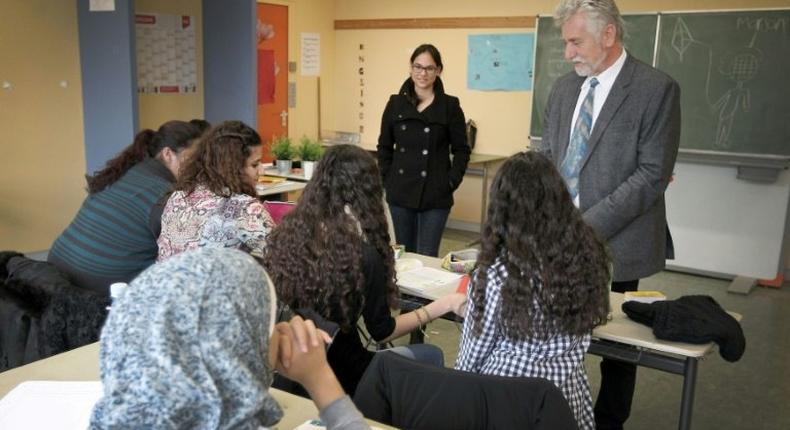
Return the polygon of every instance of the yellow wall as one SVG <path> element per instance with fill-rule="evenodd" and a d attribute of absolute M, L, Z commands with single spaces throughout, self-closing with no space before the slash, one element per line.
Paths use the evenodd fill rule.
<path fill-rule="evenodd" d="M 304 135 L 313 138 L 318 138 L 318 98 L 319 78 L 301 75 L 300 53 L 301 33 L 320 33 L 320 65 L 321 116 L 322 128 L 331 128 L 335 117 L 332 101 L 334 93 L 333 89 L 335 52 L 334 9 L 334 1 L 320 0 L 273 0 L 259 3 L 267 3 L 289 6 L 289 39 L 288 60 L 297 62 L 297 71 L 288 73 L 288 81 L 296 83 L 296 107 L 289 109 L 288 135 L 297 139 Z"/>
<path fill-rule="evenodd" d="M 360 123 L 357 106 L 359 89 L 358 78 L 355 73 L 359 65 L 357 57 L 359 43 L 365 43 L 365 117 L 362 121 L 365 131 L 362 137 L 362 144 L 369 149 L 375 146 L 380 118 L 388 95 L 396 91 L 408 74 L 408 60 L 412 49 L 422 42 L 434 43 L 442 52 L 445 70 L 442 76 L 448 93 L 459 96 L 466 115 L 475 120 L 479 128 L 475 152 L 508 155 L 526 147 L 531 115 L 531 92 L 490 92 L 468 91 L 466 87 L 466 47 L 468 34 L 533 31 L 533 29 L 443 29 L 439 30 L 340 30 L 336 31 L 335 92 L 349 97 L 337 97 L 333 103 L 337 129 L 355 131 Z M 462 2 L 454 0 L 436 0 L 429 2 L 418 0 L 403 0 L 395 2 L 362 0 L 336 0 L 335 19 L 368 19 L 493 16 L 525 16 L 551 14 L 558 0 L 495 0 Z M 620 0 L 618 5 L 622 13 L 654 11 L 789 7 L 790 0 L 699 0 L 692 2 L 685 0 Z M 449 217 L 454 220 L 479 223 L 481 182 L 478 178 L 467 176 L 455 195 L 456 203 Z"/>
<path fill-rule="evenodd" d="M 198 79 L 197 92 L 185 94 L 139 94 L 138 99 L 139 125 L 140 129 L 149 128 L 155 130 L 162 124 L 170 120 L 187 120 L 204 117 L 203 57 L 202 11 L 201 0 L 170 0 L 166 1 L 148 0 L 135 0 L 135 13 L 154 13 L 184 15 L 189 15 L 193 17 L 196 30 L 197 72 Z"/>
<path fill-rule="evenodd" d="M 0 0 L 0 83 L 7 80 L 13 87 L 9 90 L 0 89 L 0 204 L 0 250 L 36 251 L 49 248 L 54 239 L 70 221 L 84 198 L 85 172 L 84 140 L 77 19 L 77 9 L 73 1 L 25 0 Z"/>
<path fill-rule="evenodd" d="M 76 9 L 72 2 L 0 0 L 0 83 L 7 81 L 13 85 L 11 90 L 0 90 L 0 203 L 0 248 L 27 251 L 46 249 L 72 218 L 84 198 L 85 161 Z M 299 57 L 299 34 L 304 31 L 321 33 L 321 106 L 323 129 L 338 125 L 346 113 L 339 109 L 349 96 L 337 83 L 345 65 L 336 60 L 348 54 L 339 51 L 347 31 L 333 31 L 333 20 L 415 17 L 535 15 L 552 11 L 556 1 L 493 0 L 462 2 L 454 0 L 435 0 L 431 2 L 404 0 L 398 2 L 361 0 L 271 0 L 290 7 L 289 59 L 297 62 Z M 140 127 L 156 127 L 167 119 L 203 117 L 203 74 L 200 66 L 198 94 L 160 96 L 152 101 L 148 95 L 140 98 Z M 692 3 L 684 0 L 621 0 L 619 4 L 622 12 L 665 10 L 775 7 L 789 7 L 790 0 L 698 0 Z M 317 137 L 316 78 L 300 76 L 298 68 L 296 73 L 289 73 L 289 80 L 297 83 L 297 107 L 290 110 L 290 135 Z M 457 203 L 452 215 L 454 219 L 476 222 L 479 217 L 480 179 L 468 176 L 456 196 Z M 184 13 L 196 16 L 199 30 L 202 26 L 201 0 L 172 0 L 167 2 L 137 0 L 136 10 L 145 12 Z M 530 102 L 529 95 L 500 107 L 518 109 L 524 122 L 515 126 L 528 131 Z M 466 86 L 461 70 L 447 70 L 448 91 L 457 93 Z M 406 77 L 405 67 L 397 82 L 368 82 L 369 89 L 387 95 Z M 478 104 L 485 107 L 491 104 L 461 99 L 467 114 L 475 112 Z M 444 51 L 465 47 L 465 36 L 448 41 Z M 409 52 L 390 52 L 394 62 L 407 61 Z M 202 66 L 202 33 L 198 31 L 199 61 Z M 406 33 L 386 31 L 400 39 Z M 481 148 L 488 146 L 481 131 Z"/>

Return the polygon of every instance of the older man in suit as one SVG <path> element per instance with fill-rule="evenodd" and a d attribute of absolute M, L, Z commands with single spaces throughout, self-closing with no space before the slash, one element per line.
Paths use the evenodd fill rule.
<path fill-rule="evenodd" d="M 614 0 L 563 0 L 555 12 L 555 22 L 561 29 L 565 47 L 565 58 L 573 63 L 575 71 L 558 79 L 553 86 L 545 113 L 543 137 L 539 148 L 553 160 L 565 178 L 572 196 L 584 218 L 608 244 L 613 261 L 613 291 L 623 292 L 637 289 L 639 280 L 660 271 L 674 252 L 666 221 L 664 193 L 670 179 L 678 150 L 680 129 L 679 86 L 672 78 L 629 55 L 623 47 L 623 21 Z M 601 364 L 602 377 L 601 388 L 595 407 L 596 423 L 599 429 L 621 429 L 630 412 L 636 374 L 635 365 L 604 359 Z"/>

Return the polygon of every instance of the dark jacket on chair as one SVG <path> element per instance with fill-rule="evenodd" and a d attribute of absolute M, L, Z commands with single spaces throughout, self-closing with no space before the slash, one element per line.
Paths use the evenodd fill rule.
<path fill-rule="evenodd" d="M 561 391 L 550 381 L 540 378 L 491 376 L 432 366 L 417 362 L 390 352 L 379 352 L 371 363 L 357 389 L 354 402 L 366 418 L 405 429 L 457 430 L 508 429 L 562 430 L 567 429 L 577 429 L 576 421 Z"/>
<path fill-rule="evenodd" d="M 19 366 L 97 341 L 107 312 L 106 308 L 109 304 L 109 297 L 72 285 L 55 266 L 45 262 L 35 261 L 13 252 L 0 252 L 0 371 Z"/>

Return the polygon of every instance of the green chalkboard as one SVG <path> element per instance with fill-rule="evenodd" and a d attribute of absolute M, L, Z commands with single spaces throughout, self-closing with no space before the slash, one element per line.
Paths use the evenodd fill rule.
<path fill-rule="evenodd" d="M 573 70 L 572 65 L 564 59 L 564 45 L 559 28 L 554 26 L 553 18 L 549 16 L 539 16 L 537 26 L 537 36 L 534 69 L 532 111 L 530 133 L 531 137 L 540 137 L 542 133 L 542 124 L 544 111 L 553 82 L 559 77 Z M 624 43 L 629 53 L 648 64 L 652 64 L 656 37 L 656 28 L 658 19 L 656 14 L 638 14 L 636 15 L 624 15 L 626 27 Z"/>
<path fill-rule="evenodd" d="M 660 21 L 660 33 L 656 66 L 673 77 L 680 83 L 682 118 L 681 148 L 719 152 L 761 155 L 790 155 L 790 10 L 761 11 L 713 12 L 662 14 Z"/>

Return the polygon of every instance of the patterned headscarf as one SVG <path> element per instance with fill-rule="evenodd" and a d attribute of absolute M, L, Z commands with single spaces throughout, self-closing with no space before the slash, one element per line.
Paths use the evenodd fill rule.
<path fill-rule="evenodd" d="M 101 336 L 100 363 L 104 394 L 94 408 L 90 428 L 135 428 L 254 429 L 275 424 L 283 416 L 280 407 L 267 391 L 272 381 L 272 370 L 268 360 L 269 340 L 274 320 L 273 306 L 276 301 L 271 282 L 262 267 L 249 256 L 239 250 L 207 248 L 180 254 L 151 267 L 138 276 L 115 301 Z"/>

